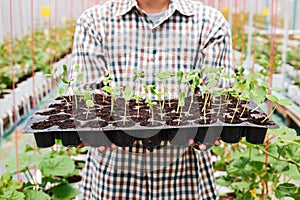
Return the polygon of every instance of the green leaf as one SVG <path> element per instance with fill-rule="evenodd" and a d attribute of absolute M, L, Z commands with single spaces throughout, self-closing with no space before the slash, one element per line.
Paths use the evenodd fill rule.
<path fill-rule="evenodd" d="M 61 79 L 63 83 L 68 84 L 69 84 L 69 82 L 66 78 L 66 77 L 63 76 Z"/>
<path fill-rule="evenodd" d="M 80 66 L 77 64 L 75 67 L 75 71 L 78 72 L 79 72 Z"/>
<path fill-rule="evenodd" d="M 160 72 L 155 74 L 156 77 L 161 80 L 165 80 L 173 76 L 173 73 L 168 71 L 163 71 L 165 72 Z"/>
<path fill-rule="evenodd" d="M 234 173 L 239 170 L 244 170 L 244 169 L 250 160 L 248 159 L 250 158 L 241 157 L 237 159 L 232 162 L 230 166 L 228 166 L 228 173 Z"/>
<path fill-rule="evenodd" d="M 0 194 L 0 200 L 25 200 L 25 195 L 21 192 L 19 192 L 15 190 L 7 190 L 2 193 L 4 194 Z"/>
<path fill-rule="evenodd" d="M 24 192 L 26 200 L 51 200 L 51 197 L 47 194 L 41 191 L 33 190 L 25 190 Z"/>
<path fill-rule="evenodd" d="M 270 87 L 272 88 L 268 88 L 273 91 L 281 92 L 281 89 L 277 87 Z"/>
<path fill-rule="evenodd" d="M 70 157 L 66 156 L 58 156 L 58 155 L 53 158 L 45 159 L 41 161 L 38 165 L 38 167 L 41 171 L 43 175 L 47 177 L 52 176 L 65 176 L 74 171 L 75 167 L 74 162 Z"/>
<path fill-rule="evenodd" d="M 298 163 L 300 163 L 300 146 L 299 144 L 289 143 L 286 145 L 285 145 L 282 153 L 283 153 L 282 155 L 287 159 L 291 159 L 297 162 Z"/>
<path fill-rule="evenodd" d="M 213 79 L 209 80 L 209 81 L 207 85 L 208 88 L 210 89 L 216 86 L 218 82 L 217 80 Z"/>
<path fill-rule="evenodd" d="M 81 82 L 83 79 L 83 74 L 79 74 L 77 77 L 77 83 Z"/>
<path fill-rule="evenodd" d="M 59 95 L 62 95 L 64 93 L 65 89 L 63 88 L 59 88 Z"/>
<path fill-rule="evenodd" d="M 88 100 L 92 98 L 92 96 L 91 91 L 84 91 L 83 94 L 85 100 Z"/>
<path fill-rule="evenodd" d="M 256 104 L 259 104 L 265 100 L 267 92 L 265 88 L 260 86 L 261 87 L 254 88 L 254 89 L 250 91 L 250 95 L 253 100 Z"/>
<path fill-rule="evenodd" d="M 248 190 L 250 186 L 250 183 L 246 182 L 235 182 L 230 185 L 233 189 L 240 191 L 247 190 Z"/>
<path fill-rule="evenodd" d="M 288 106 L 292 105 L 292 102 L 290 100 L 286 99 L 279 99 L 277 103 L 280 105 L 284 106 Z"/>
<path fill-rule="evenodd" d="M 177 74 L 177 80 L 179 84 L 182 82 L 183 77 L 184 73 L 182 71 L 178 71 Z"/>
<path fill-rule="evenodd" d="M 198 85 L 199 85 L 200 81 L 199 75 L 198 77 L 197 75 L 194 79 L 193 85 L 195 89 Z"/>
<path fill-rule="evenodd" d="M 89 99 L 90 100 L 86 100 L 86 105 L 89 109 L 90 108 L 94 107 L 94 103 L 93 100 Z"/>
<path fill-rule="evenodd" d="M 64 63 L 63 68 L 63 73 L 65 77 L 67 74 L 67 67 Z"/>
<path fill-rule="evenodd" d="M 108 86 L 104 86 L 103 89 L 104 91 L 110 94 L 112 94 L 113 90 L 112 88 Z"/>
<path fill-rule="evenodd" d="M 268 95 L 266 96 L 268 100 L 272 101 L 273 103 L 277 103 L 278 102 L 278 98 L 276 96 L 272 95 Z"/>
<path fill-rule="evenodd" d="M 156 95 L 156 85 L 151 86 L 149 87 L 150 89 L 150 91 L 152 95 Z"/>
<path fill-rule="evenodd" d="M 131 99 L 132 93 L 132 88 L 130 86 L 126 86 L 124 90 L 124 98 L 127 102 L 128 101 Z"/>
<path fill-rule="evenodd" d="M 285 197 L 289 197 L 297 192 L 297 188 L 296 185 L 289 183 L 282 183 L 284 184 L 280 184 L 276 189 L 275 192 L 275 196 L 280 199 L 281 198 Z"/>
<path fill-rule="evenodd" d="M 52 191 L 53 193 L 53 200 L 68 200 L 72 199 L 77 196 L 80 192 L 78 191 L 69 184 L 67 183 L 63 183 L 57 186 L 53 187 Z"/>
<path fill-rule="evenodd" d="M 180 107 L 183 107 L 185 102 L 185 92 L 180 92 L 180 94 L 179 103 L 178 103 Z"/>
<path fill-rule="evenodd" d="M 219 156 L 223 154 L 223 148 L 220 146 L 214 146 L 211 148 L 213 152 L 217 155 L 219 155 Z"/>

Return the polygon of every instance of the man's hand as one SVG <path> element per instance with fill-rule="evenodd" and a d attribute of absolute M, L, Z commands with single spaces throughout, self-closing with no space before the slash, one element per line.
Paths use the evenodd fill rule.
<path fill-rule="evenodd" d="M 193 139 L 190 139 L 188 142 L 189 146 L 193 146 L 191 147 L 197 146 L 201 151 L 205 151 L 207 148 L 208 147 L 204 144 L 201 144 L 195 143 Z M 220 143 L 220 139 L 218 139 L 216 140 L 214 145 L 217 146 L 219 146 L 221 142 Z"/>
<path fill-rule="evenodd" d="M 102 153 L 106 150 L 106 147 L 105 146 L 101 146 L 97 148 L 99 149 L 98 150 Z M 112 149 L 116 149 L 118 147 L 113 143 L 112 142 L 111 147 Z"/>

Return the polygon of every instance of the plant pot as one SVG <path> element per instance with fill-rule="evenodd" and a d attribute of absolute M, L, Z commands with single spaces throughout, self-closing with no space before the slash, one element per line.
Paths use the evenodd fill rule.
<path fill-rule="evenodd" d="M 62 141 L 63 146 L 79 146 L 77 145 L 81 144 L 80 136 L 79 138 L 77 131 L 65 131 L 60 133 L 60 137 Z"/>
<path fill-rule="evenodd" d="M 224 126 L 221 135 L 221 139 L 223 142 L 230 143 L 238 143 L 241 139 L 243 131 L 243 127 L 237 126 Z"/>
<path fill-rule="evenodd" d="M 264 142 L 267 130 L 266 128 L 252 127 L 248 127 L 246 130 L 246 141 L 253 144 L 263 144 Z"/>
<path fill-rule="evenodd" d="M 45 148 L 52 147 L 55 143 L 55 134 L 50 132 L 43 132 L 39 133 L 34 133 L 35 140 L 38 147 L 41 148 Z"/>
<path fill-rule="evenodd" d="M 99 131 L 78 131 L 79 137 L 80 137 L 82 141 L 85 146 L 97 147 L 102 146 L 107 146 L 111 145 L 111 141 L 106 137 L 103 131 L 97 130 Z"/>

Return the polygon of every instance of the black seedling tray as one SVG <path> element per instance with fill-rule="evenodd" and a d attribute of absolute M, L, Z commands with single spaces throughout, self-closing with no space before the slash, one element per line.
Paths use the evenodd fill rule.
<path fill-rule="evenodd" d="M 214 123 L 208 124 L 198 124 L 198 118 L 186 120 L 187 123 L 179 126 L 177 125 L 169 125 L 156 120 L 155 123 L 162 123 L 155 126 L 143 126 L 138 122 L 129 127 L 123 127 L 115 126 L 114 123 L 118 122 L 122 124 L 124 118 L 121 116 L 115 116 L 119 119 L 117 121 L 105 123 L 101 117 L 97 116 L 93 119 L 89 120 L 83 120 L 75 119 L 73 115 L 68 114 L 60 108 L 61 110 L 54 112 L 52 108 L 48 108 L 43 110 L 40 110 L 28 120 L 23 132 L 34 134 L 38 147 L 44 148 L 53 146 L 55 142 L 55 139 L 61 139 L 64 146 L 78 146 L 81 142 L 87 146 L 97 147 L 102 146 L 107 146 L 113 143 L 120 147 L 130 146 L 137 140 L 141 140 L 146 147 L 156 147 L 163 141 L 168 141 L 173 145 L 187 145 L 189 139 L 194 138 L 195 142 L 203 143 L 211 147 L 220 136 L 222 141 L 229 143 L 236 143 L 240 141 L 242 137 L 246 137 L 247 141 L 254 144 L 262 144 L 264 141 L 266 133 L 269 128 L 279 128 L 276 124 L 272 122 L 271 125 L 257 125 L 246 121 L 238 124 L 234 124 L 226 123 L 217 118 Z M 36 129 L 32 128 L 32 125 L 37 122 L 47 121 L 47 120 L 50 115 L 40 115 L 39 113 L 46 113 L 49 111 L 53 111 L 54 115 L 69 115 L 66 119 L 58 120 L 53 125 L 43 129 Z M 71 128 L 66 127 L 60 128 L 62 126 L 67 122 L 63 120 L 75 120 L 76 122 L 75 126 Z M 85 127 L 86 124 L 92 122 L 104 126 L 96 128 Z M 92 116 L 101 108 L 97 107 L 88 115 Z M 51 101 L 49 105 L 63 102 L 60 100 Z M 253 108 L 257 105 L 253 104 L 247 105 L 249 108 Z M 83 109 L 82 112 L 84 112 L 88 109 Z M 128 115 L 126 119 L 131 119 Z M 153 123 L 150 119 L 149 124 Z"/>

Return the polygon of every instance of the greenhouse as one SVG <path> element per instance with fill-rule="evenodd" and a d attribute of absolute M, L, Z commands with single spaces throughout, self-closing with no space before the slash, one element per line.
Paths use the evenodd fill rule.
<path fill-rule="evenodd" d="M 300 2 L 295 0 L 63 0 L 0 0 L 0 112 L 0 200 L 25 200 L 142 199 L 199 199 L 282 200 L 300 199 L 300 54 L 300 21 L 299 16 Z"/>

